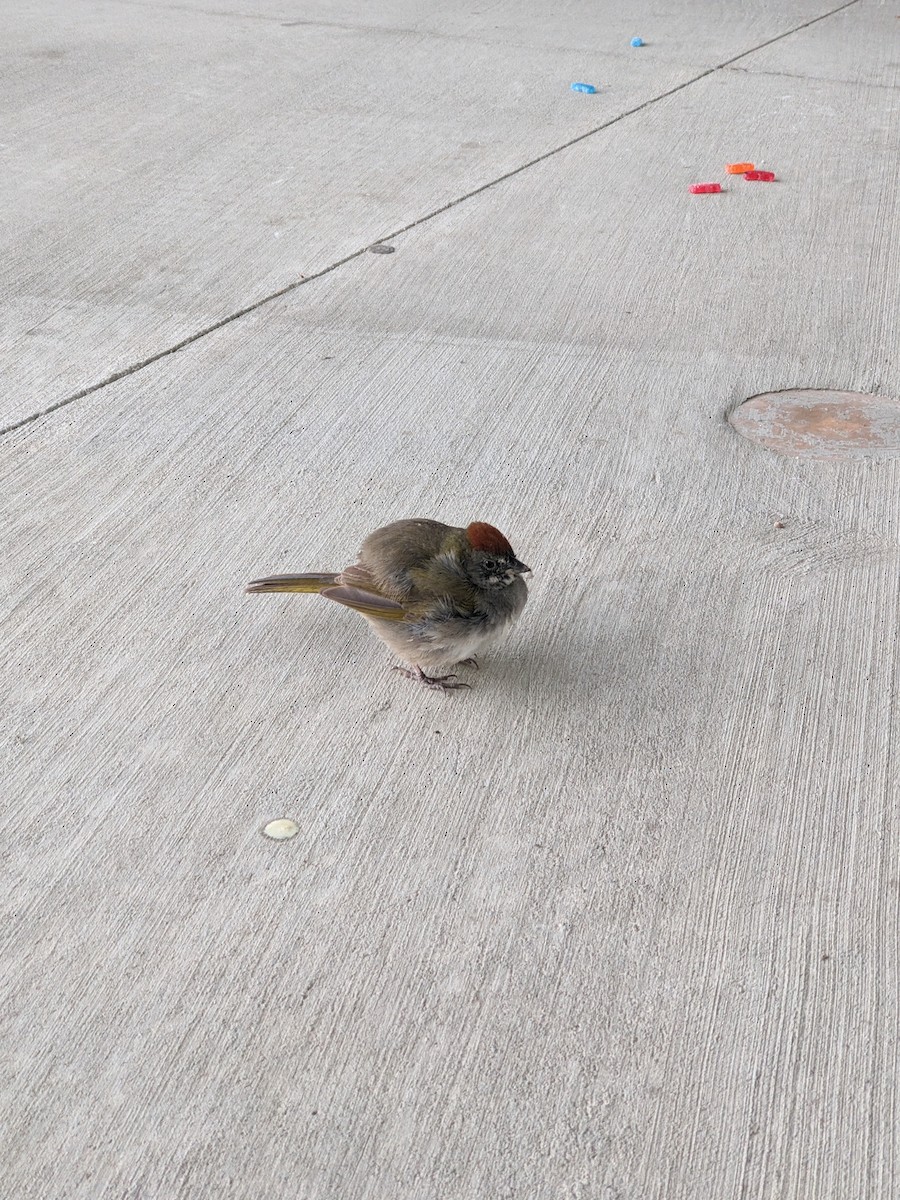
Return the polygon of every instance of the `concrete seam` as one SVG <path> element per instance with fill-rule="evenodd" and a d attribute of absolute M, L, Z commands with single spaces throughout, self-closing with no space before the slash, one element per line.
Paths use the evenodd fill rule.
<path fill-rule="evenodd" d="M 628 117 L 644 110 L 772 44 L 790 36 L 857 4 L 860 0 L 847 0 L 839 6 L 804 22 L 704 71 L 588 130 L 469 191 L 458 196 L 378 240 L 386 242 L 414 229 L 608 128 Z M 9 434 L 142 370 L 166 357 L 176 354 L 190 345 L 303 286 L 326 275 L 366 253 L 368 245 L 350 253 L 312 274 L 304 276 L 200 329 L 175 343 L 119 370 L 88 386 L 34 413 L 28 415 L 0 429 L 0 437 Z"/>

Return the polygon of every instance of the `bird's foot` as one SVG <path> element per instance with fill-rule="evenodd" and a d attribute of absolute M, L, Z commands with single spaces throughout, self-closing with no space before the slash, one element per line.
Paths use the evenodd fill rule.
<path fill-rule="evenodd" d="M 396 665 L 392 668 L 398 671 L 407 678 L 421 683 L 426 687 L 436 690 L 451 690 L 470 687 L 468 683 L 460 682 L 455 674 L 449 674 L 445 676 L 430 676 L 425 674 L 420 667 L 411 668 Z"/>
<path fill-rule="evenodd" d="M 475 657 L 468 657 L 454 664 L 460 666 L 468 666 L 476 669 L 480 669 L 480 665 Z"/>

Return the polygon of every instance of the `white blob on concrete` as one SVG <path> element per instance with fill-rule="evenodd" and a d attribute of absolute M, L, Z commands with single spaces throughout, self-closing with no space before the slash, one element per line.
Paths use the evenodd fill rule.
<path fill-rule="evenodd" d="M 264 826 L 262 831 L 265 836 L 275 840 L 286 840 L 294 837 L 299 831 L 299 827 L 297 823 L 291 819 L 287 818 L 280 818 L 271 821 Z"/>

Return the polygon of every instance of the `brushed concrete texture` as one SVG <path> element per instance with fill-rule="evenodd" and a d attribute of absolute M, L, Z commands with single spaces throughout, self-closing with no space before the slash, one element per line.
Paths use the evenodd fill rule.
<path fill-rule="evenodd" d="M 360 30 L 383 35 L 412 33 L 467 42 L 484 41 L 503 46 L 511 44 L 541 50 L 560 50 L 632 56 L 631 39 L 639 30 L 654 54 L 708 67 L 717 65 L 725 58 L 744 52 L 748 44 L 758 44 L 784 35 L 786 30 L 843 7 L 847 1 L 829 4 L 795 0 L 781 6 L 768 3 L 712 7 L 707 0 L 685 0 L 674 14 L 663 12 L 654 0 L 632 0 L 626 11 L 613 4 L 566 0 L 552 6 L 529 0 L 514 5 L 501 1 L 472 7 L 464 5 L 423 6 L 418 0 L 390 0 L 375 6 L 365 0 L 255 0 L 251 8 L 239 0 L 178 0 L 176 8 L 209 17 L 239 17 L 279 23 L 284 28 L 320 27 L 341 30 Z M 165 6 L 158 0 L 127 0 L 155 10 Z"/>
<path fill-rule="evenodd" d="M 424 19 L 409 2 L 342 6 L 125 3 L 120 0 L 46 0 L 0 12 L 2 150 L 0 156 L 0 210 L 6 230 L 0 260 L 0 429 L 90 387 L 309 274 L 313 274 L 544 153 L 835 7 L 817 0 L 770 1 L 716 21 L 704 3 L 663 19 L 648 5 L 632 14 L 659 42 L 636 53 L 627 44 L 632 26 L 611 1 L 550 9 L 534 0 L 525 8 L 509 0 L 475 15 L 466 6 L 438 5 L 439 15 Z M 568 84 L 588 76 L 604 85 L 600 96 L 575 96 Z"/>
<path fill-rule="evenodd" d="M 900 82 L 900 29 L 896 4 L 885 3 L 881 0 L 861 0 L 830 17 L 824 25 L 817 23 L 769 44 L 743 59 L 735 70 L 764 71 L 804 78 L 827 78 L 875 86 L 897 87 Z"/>
<path fill-rule="evenodd" d="M 738 437 L 726 415 L 745 396 L 781 387 L 834 387 L 900 396 L 897 353 L 898 212 L 889 89 L 820 80 L 792 80 L 721 70 L 397 237 L 393 256 L 362 255 L 274 303 L 0 439 L 3 511 L 3 905 L 0 1160 L 5 1189 L 21 1200 L 258 1200 L 495 1200 L 887 1200 L 898 1193 L 897 1033 L 900 978 L 896 720 L 900 460 L 836 463 L 780 458 Z M 242 582 L 258 573 L 342 565 L 371 526 L 406 514 L 496 521 L 536 572 L 523 622 L 459 696 L 427 693 L 398 678 L 360 620 L 315 598 L 243 596 Z M 777 186 L 731 181 L 722 196 L 690 197 L 686 187 L 740 154 L 776 168 Z M 267 842 L 260 827 L 285 815 L 301 826 L 293 841 Z"/>

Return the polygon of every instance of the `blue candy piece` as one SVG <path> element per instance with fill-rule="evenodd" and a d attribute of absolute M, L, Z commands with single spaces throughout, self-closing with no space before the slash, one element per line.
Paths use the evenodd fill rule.
<path fill-rule="evenodd" d="M 643 46 L 644 44 L 643 40 L 639 37 L 635 37 L 631 39 L 630 45 L 635 48 Z"/>
<path fill-rule="evenodd" d="M 572 91 L 591 94 L 597 93 L 597 88 L 593 85 L 581 82 L 575 82 L 570 85 Z"/>

